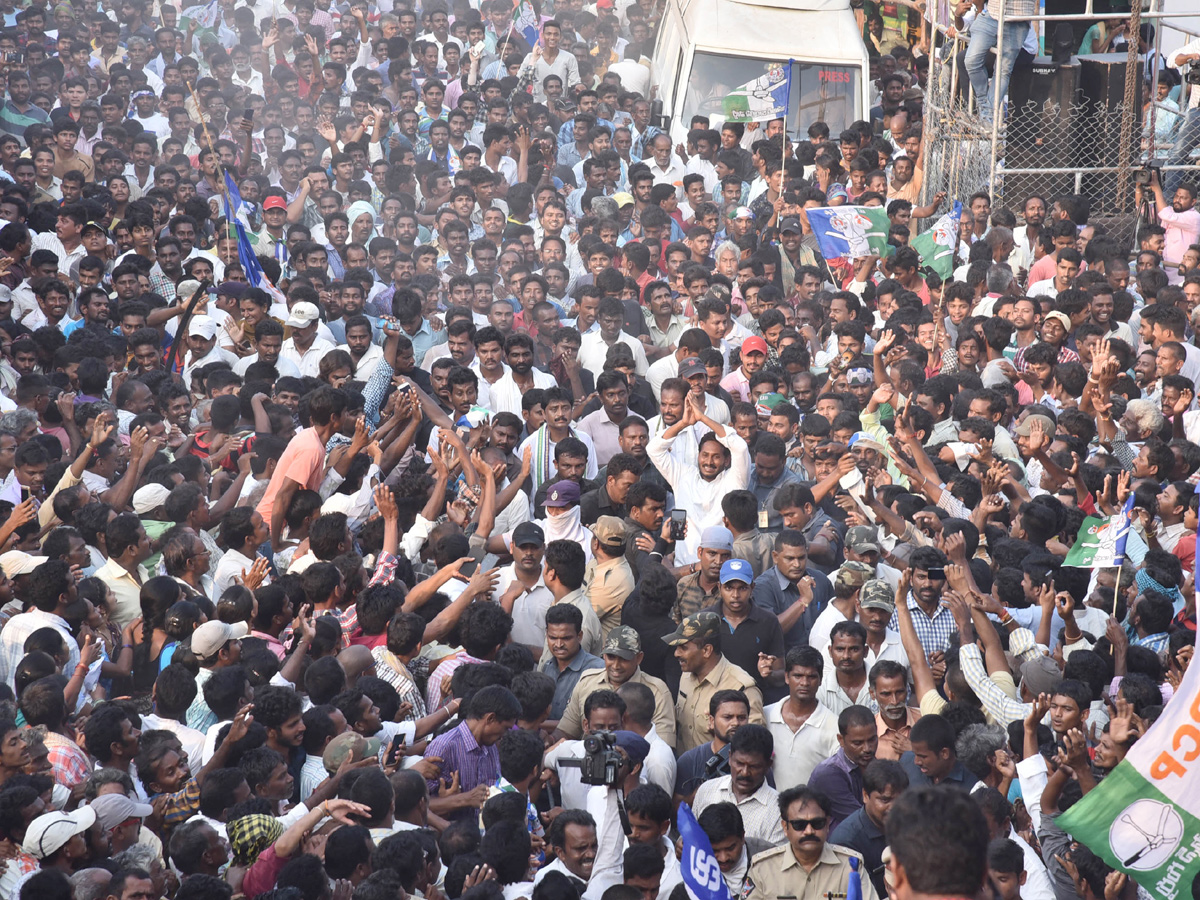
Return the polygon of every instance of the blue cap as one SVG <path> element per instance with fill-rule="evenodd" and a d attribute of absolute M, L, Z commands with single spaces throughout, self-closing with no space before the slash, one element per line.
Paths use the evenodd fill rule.
<path fill-rule="evenodd" d="M 732 581 L 741 581 L 748 584 L 753 583 L 754 576 L 752 568 L 748 562 L 742 559 L 730 559 L 723 564 L 720 571 L 720 583 L 725 584 Z"/>
<path fill-rule="evenodd" d="M 625 750 L 631 761 L 635 764 L 645 761 L 650 749 L 649 743 L 641 736 L 631 731 L 619 730 L 614 732 L 615 744 Z"/>

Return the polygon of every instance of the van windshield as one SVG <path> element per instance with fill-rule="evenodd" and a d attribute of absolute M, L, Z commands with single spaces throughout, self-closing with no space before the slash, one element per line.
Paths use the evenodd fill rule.
<path fill-rule="evenodd" d="M 859 67 L 853 66 L 793 61 L 791 71 L 792 77 L 788 108 L 788 127 L 791 134 L 803 133 L 814 121 L 824 121 L 834 136 L 846 128 L 854 121 L 863 118 L 859 86 L 861 77 Z M 725 120 L 726 98 L 730 92 L 764 75 L 770 64 L 763 60 L 698 51 L 694 55 L 678 121 L 685 126 L 694 115 L 709 116 L 711 127 L 718 128 Z"/>

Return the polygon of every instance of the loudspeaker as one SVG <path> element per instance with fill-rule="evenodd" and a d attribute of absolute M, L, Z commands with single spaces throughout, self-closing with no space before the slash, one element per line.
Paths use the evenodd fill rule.
<path fill-rule="evenodd" d="M 1010 110 L 1005 148 L 1005 166 L 1011 169 L 1036 168 L 1069 168 L 1076 164 L 1075 132 L 1072 126 L 1072 114 L 1078 102 L 1077 95 L 1081 68 L 1078 58 L 1072 57 L 1069 62 L 1056 63 L 1050 56 L 1039 56 L 1028 66 L 1015 66 L 1009 85 Z M 1035 193 L 1051 198 L 1059 194 L 1074 192 L 1074 176 L 1068 173 L 1038 175 L 1006 174 L 1004 184 L 1005 204 L 1016 209 L 1028 194 Z"/>
<path fill-rule="evenodd" d="M 1132 115 L 1133 119 L 1129 147 L 1121 148 L 1121 121 L 1124 102 L 1127 56 L 1123 53 L 1089 54 L 1078 57 L 1080 68 L 1079 82 L 1081 102 L 1075 121 L 1076 142 L 1079 149 L 1077 165 L 1081 167 L 1115 166 L 1123 160 L 1134 160 L 1140 146 L 1142 85 L 1140 77 L 1135 80 Z M 1083 175 L 1082 193 L 1093 198 L 1093 208 L 1114 208 L 1116 181 L 1115 174 Z"/>

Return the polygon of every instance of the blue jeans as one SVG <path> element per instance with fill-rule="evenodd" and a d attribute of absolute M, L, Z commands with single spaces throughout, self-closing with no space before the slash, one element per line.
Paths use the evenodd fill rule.
<path fill-rule="evenodd" d="M 971 25 L 969 43 L 965 55 L 964 63 L 976 100 L 979 118 L 989 124 L 993 116 L 993 100 L 995 88 L 989 88 L 986 64 L 989 51 L 996 49 L 1000 26 L 984 9 Z M 1005 22 L 1002 55 L 996 67 L 995 77 L 999 80 L 999 94 L 1002 99 L 1006 95 L 1010 76 L 1029 27 L 1029 22 Z"/>
<path fill-rule="evenodd" d="M 1200 142 L 1200 108 L 1188 110 L 1184 122 L 1180 127 L 1166 165 L 1192 165 L 1191 153 Z M 1162 173 L 1164 194 L 1169 202 L 1175 190 L 1182 181 L 1191 179 L 1186 171 L 1170 171 Z"/>

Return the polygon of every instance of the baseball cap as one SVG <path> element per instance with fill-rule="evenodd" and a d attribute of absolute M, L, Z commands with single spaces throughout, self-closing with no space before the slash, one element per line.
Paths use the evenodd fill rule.
<path fill-rule="evenodd" d="M 859 595 L 859 605 L 865 609 L 878 609 L 890 612 L 894 609 L 894 592 L 889 583 L 882 579 L 870 578 L 862 585 Z"/>
<path fill-rule="evenodd" d="M 600 516 L 595 523 L 589 527 L 596 540 L 604 547 L 614 549 L 622 547 L 626 539 L 624 524 L 621 520 L 613 516 Z"/>
<path fill-rule="evenodd" d="M 740 351 L 742 355 L 749 353 L 758 353 L 764 355 L 768 354 L 768 346 L 764 338 L 757 336 L 752 336 L 743 341 Z"/>
<path fill-rule="evenodd" d="M 619 626 L 612 629 L 609 633 L 602 649 L 602 655 L 614 655 L 626 660 L 632 660 L 641 650 L 640 636 L 637 631 L 629 626 Z"/>
<path fill-rule="evenodd" d="M 579 502 L 580 498 L 579 486 L 575 482 L 563 480 L 553 484 L 548 491 L 543 505 L 548 508 L 563 508 Z"/>
<path fill-rule="evenodd" d="M 278 196 L 273 196 L 266 198 L 263 202 L 262 207 L 264 211 L 275 209 L 282 209 L 286 211 L 287 205 L 285 198 Z"/>
<path fill-rule="evenodd" d="M 27 827 L 22 846 L 23 851 L 41 861 L 52 855 L 67 844 L 71 838 L 84 833 L 96 822 L 97 812 L 88 805 L 71 812 L 58 811 L 46 813 L 35 818 Z"/>
<path fill-rule="evenodd" d="M 846 561 L 835 573 L 834 582 L 836 586 L 849 587 L 860 587 L 874 576 L 874 568 L 864 563 L 853 561 Z"/>
<path fill-rule="evenodd" d="M 675 631 L 663 637 L 664 642 L 671 646 L 676 646 L 687 642 L 705 639 L 717 633 L 719 625 L 719 618 L 715 613 L 706 611 L 694 614 L 683 619 Z"/>
<path fill-rule="evenodd" d="M 1018 436 L 1028 437 L 1031 433 L 1032 429 L 1032 424 L 1035 419 L 1039 421 L 1045 434 L 1052 436 L 1056 433 L 1056 426 L 1054 422 L 1047 417 L 1034 414 L 1028 416 L 1014 428 L 1014 434 Z"/>
<path fill-rule="evenodd" d="M 1071 324 L 1069 316 L 1063 312 L 1055 310 L 1050 312 L 1045 315 L 1044 320 L 1055 319 L 1068 333 L 1071 329 Z"/>
<path fill-rule="evenodd" d="M 0 554 L 0 568 L 9 579 L 16 576 L 30 574 L 48 558 L 44 556 L 34 555 L 21 551 L 13 550 Z"/>
<path fill-rule="evenodd" d="M 756 414 L 760 416 L 770 416 L 774 409 L 780 405 L 787 402 L 786 398 L 781 394 L 777 392 L 769 392 L 760 396 L 756 404 Z"/>
<path fill-rule="evenodd" d="M 355 762 L 378 755 L 381 744 L 379 738 L 368 738 L 351 731 L 347 731 L 333 738 L 326 747 L 322 756 L 322 763 L 328 773 L 335 774 L 348 757 Z"/>
<path fill-rule="evenodd" d="M 247 286 L 241 282 L 231 281 L 226 281 L 217 286 L 217 292 L 218 296 L 225 296 L 240 299 L 245 293 Z"/>
<path fill-rule="evenodd" d="M 723 526 L 715 525 L 705 528 L 702 532 L 700 542 L 698 546 L 700 549 L 723 550 L 732 553 L 733 543 L 733 536 L 730 530 Z"/>
<path fill-rule="evenodd" d="M 883 444 L 872 435 L 863 431 L 858 431 L 851 438 L 848 445 L 850 447 L 858 446 L 867 449 L 873 449 L 882 452 L 884 448 Z"/>
<path fill-rule="evenodd" d="M 873 526 L 859 525 L 850 528 L 847 532 L 845 543 L 846 548 L 858 553 L 869 551 L 882 552 L 878 539 L 877 531 Z"/>
<path fill-rule="evenodd" d="M 215 620 L 211 620 L 202 624 L 193 632 L 191 640 L 191 651 L 202 660 L 208 658 L 216 654 L 228 641 L 244 637 L 250 632 L 246 622 L 226 623 Z"/>
<path fill-rule="evenodd" d="M 636 204 L 635 203 L 635 199 L 629 192 L 618 192 L 612 195 L 612 199 L 617 203 L 618 208 L 622 208 Z"/>
<path fill-rule="evenodd" d="M 634 765 L 643 762 L 649 754 L 650 744 L 641 736 L 631 731 L 619 730 L 614 733 L 614 744 L 624 750 Z"/>
<path fill-rule="evenodd" d="M 848 386 L 868 385 L 873 383 L 873 375 L 872 370 L 864 367 L 847 369 L 847 382 Z"/>
<path fill-rule="evenodd" d="M 144 515 L 164 504 L 170 493 L 164 486 L 157 484 L 149 484 L 138 489 L 134 494 L 132 500 L 132 504 L 135 514 Z"/>
<path fill-rule="evenodd" d="M 317 306 L 312 303 L 303 301 L 295 304 L 292 308 L 286 323 L 289 327 L 300 328 L 309 326 L 320 317 L 320 312 Z"/>
<path fill-rule="evenodd" d="M 742 206 L 736 208 L 731 216 L 732 219 L 747 218 L 753 220 L 757 217 L 748 207 Z"/>
<path fill-rule="evenodd" d="M 789 232 L 799 234 L 803 232 L 798 217 L 785 217 L 780 224 L 780 234 Z"/>
<path fill-rule="evenodd" d="M 720 572 L 720 583 L 724 584 L 734 581 L 740 581 L 750 585 L 753 581 L 754 577 L 752 568 L 746 560 L 740 559 L 731 559 L 723 563 Z"/>
<path fill-rule="evenodd" d="M 198 336 L 210 340 L 215 338 L 218 332 L 218 326 L 214 319 L 206 315 L 196 315 L 190 321 L 188 331 L 188 336 Z"/>
<path fill-rule="evenodd" d="M 103 233 L 107 234 L 107 229 L 99 223 L 95 221 L 88 221 L 81 230 L 81 233 L 85 233 L 91 230 L 97 230 Z"/>
<path fill-rule="evenodd" d="M 545 537 L 543 529 L 535 523 L 527 521 L 520 524 L 514 529 L 511 541 L 512 546 L 525 546 L 529 545 L 544 546 L 545 542 Z"/>
<path fill-rule="evenodd" d="M 153 807 L 148 804 L 135 802 L 124 794 L 116 793 L 99 795 L 88 805 L 94 810 L 97 819 L 106 831 L 110 830 L 133 818 L 145 818 L 153 814 Z"/>
<path fill-rule="evenodd" d="M 1031 696 L 1036 697 L 1043 693 L 1051 693 L 1063 679 L 1062 673 L 1053 658 L 1048 656 L 1039 656 L 1024 663 L 1020 668 L 1021 680 L 1026 686 Z"/>
<path fill-rule="evenodd" d="M 682 378 L 686 380 L 700 374 L 706 374 L 706 369 L 702 361 L 697 357 L 687 357 L 680 361 L 678 365 L 678 377 Z"/>

